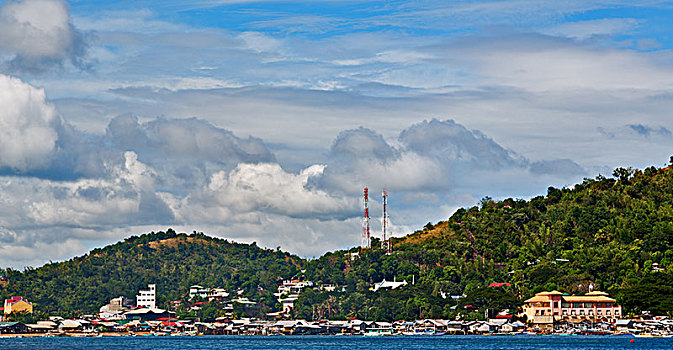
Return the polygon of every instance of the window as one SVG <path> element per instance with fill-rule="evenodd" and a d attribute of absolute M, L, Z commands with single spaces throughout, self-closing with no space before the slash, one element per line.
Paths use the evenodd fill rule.
<path fill-rule="evenodd" d="M 616 314 L 614 315 L 619 315 L 620 311 L 619 313 L 619 309 L 616 309 L 614 313 Z"/>
<path fill-rule="evenodd" d="M 593 310 L 589 309 L 591 310 L 588 310 L 588 315 L 593 315 Z"/>
<path fill-rule="evenodd" d="M 582 303 L 574 302 L 572 306 L 574 308 L 580 308 L 582 307 Z"/>
<path fill-rule="evenodd" d="M 603 303 L 599 302 L 597 303 L 597 307 L 602 307 L 603 305 Z"/>
<path fill-rule="evenodd" d="M 585 310 L 583 309 L 580 310 L 580 315 L 584 315 L 585 314 Z"/>
<path fill-rule="evenodd" d="M 597 310 L 597 315 L 602 315 L 602 310 Z"/>
<path fill-rule="evenodd" d="M 606 315 L 611 315 L 611 311 L 610 310 L 606 310 Z"/>
<path fill-rule="evenodd" d="M 562 308 L 570 308 L 571 306 L 571 304 L 567 302 L 564 302 L 560 305 L 562 305 Z"/>
<path fill-rule="evenodd" d="M 605 306 L 608 307 L 612 307 L 612 303 L 605 303 Z"/>
<path fill-rule="evenodd" d="M 564 310 L 562 311 L 563 315 L 567 315 L 567 310 Z"/>
<path fill-rule="evenodd" d="M 561 303 L 557 301 L 557 302 L 554 303 L 554 307 L 557 308 L 559 308 L 559 303 Z"/>
<path fill-rule="evenodd" d="M 587 308 L 591 308 L 593 307 L 593 303 L 587 302 L 589 303 L 584 303 L 584 307 Z"/>
<path fill-rule="evenodd" d="M 576 310 L 571 310 L 571 315 L 576 315 Z"/>

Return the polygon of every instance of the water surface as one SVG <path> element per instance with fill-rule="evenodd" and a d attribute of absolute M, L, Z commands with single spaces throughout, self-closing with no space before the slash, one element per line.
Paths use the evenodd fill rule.
<path fill-rule="evenodd" d="M 634 338 L 630 336 L 551 336 L 518 335 L 514 336 L 408 336 L 386 337 L 336 336 L 203 336 L 195 337 L 112 337 L 88 338 L 0 338 L 0 350 L 43 349 L 93 350 L 132 349 L 144 350 L 167 349 L 266 349 L 270 350 L 283 349 L 311 350 L 324 349 L 373 350 L 416 350 L 453 349 L 460 350 L 493 349 L 511 350 L 515 349 L 558 350 L 581 349 L 673 349 L 673 338 Z"/>

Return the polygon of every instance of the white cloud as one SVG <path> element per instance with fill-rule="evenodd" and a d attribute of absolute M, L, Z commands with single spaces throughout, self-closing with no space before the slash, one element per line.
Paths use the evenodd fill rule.
<path fill-rule="evenodd" d="M 15 78 L 0 75 L 0 134 L 0 168 L 5 167 L 21 172 L 25 172 L 42 168 L 48 164 L 49 158 L 54 151 L 58 135 L 54 127 L 59 121 L 54 106 L 46 101 L 44 90 L 38 89 Z"/>
<path fill-rule="evenodd" d="M 71 23 L 67 2 L 60 0 L 24 0 L 20 1 L 8 1 L 0 6 L 0 51 L 15 55 L 10 65 L 14 69 L 24 70 L 34 72 L 42 72 L 52 65 L 69 59 L 75 64 L 81 65 L 81 59 L 84 54 L 85 46 L 80 34 Z"/>
<path fill-rule="evenodd" d="M 321 165 L 313 165 L 296 174 L 286 172 L 276 163 L 261 163 L 259 164 L 240 164 L 230 172 L 221 171 L 213 174 L 206 188 L 187 197 L 181 204 L 181 208 L 191 210 L 191 206 L 200 206 L 198 216 L 203 216 L 207 212 L 213 213 L 209 221 L 215 220 L 220 221 L 224 218 L 218 217 L 224 210 L 231 215 L 260 212 L 299 218 L 336 216 L 341 217 L 345 214 L 353 213 L 357 205 L 353 200 L 347 197 L 336 197 L 322 190 L 309 187 L 309 179 L 322 176 L 325 166 Z M 184 211 L 176 210 L 186 222 L 200 222 L 189 217 Z"/>

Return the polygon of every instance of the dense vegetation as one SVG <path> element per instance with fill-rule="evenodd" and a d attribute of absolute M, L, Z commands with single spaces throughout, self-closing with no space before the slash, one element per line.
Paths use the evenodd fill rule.
<path fill-rule="evenodd" d="M 195 284 L 213 288 L 224 288 L 231 291 L 243 290 L 243 295 L 260 300 L 270 300 L 271 307 L 275 306 L 275 298 L 271 294 L 276 290 L 278 276 L 293 276 L 303 260 L 284 252 L 262 249 L 253 244 L 238 244 L 196 233 L 189 235 L 170 230 L 131 237 L 119 243 L 95 250 L 86 255 L 63 262 L 47 264 L 37 269 L 29 268 L 22 272 L 10 269 L 4 271 L 9 284 L 0 288 L 0 297 L 19 295 L 27 297 L 34 305 L 35 310 L 41 315 L 56 313 L 62 315 L 71 315 L 96 312 L 112 298 L 119 296 L 134 298 L 139 289 L 147 289 L 147 284 L 156 283 L 158 291 L 158 307 L 168 307 L 167 301 L 186 299 L 190 286 Z"/>
<path fill-rule="evenodd" d="M 558 189 L 550 187 L 546 196 L 535 197 L 528 201 L 510 198 L 500 201 L 484 198 L 478 206 L 459 210 L 448 220 L 434 225 L 430 223 L 422 230 L 394 241 L 394 253 L 388 256 L 376 249 L 364 253 L 361 258 L 352 260 L 342 251 L 328 254 L 307 264 L 306 276 L 319 282 L 346 285 L 348 290 L 357 293 L 336 293 L 330 303 L 339 306 L 337 317 L 375 315 L 384 319 L 391 319 L 388 315 L 401 315 L 405 318 L 434 317 L 453 317 L 460 313 L 474 316 L 483 315 L 483 309 L 514 309 L 535 292 L 557 289 L 569 293 L 585 293 L 592 289 L 607 291 L 631 313 L 649 311 L 655 314 L 671 314 L 673 310 L 673 178 L 673 169 L 649 167 L 643 171 L 620 168 L 614 171 L 613 178 L 599 176 L 569 188 Z M 366 292 L 370 283 L 384 279 L 416 281 L 414 288 L 403 288 L 383 293 Z M 456 301 L 437 297 L 443 293 L 467 296 Z M 487 288 L 493 282 L 510 283 L 511 287 Z M 303 315 L 314 309 L 298 308 L 297 313 Z M 328 306 L 324 305 L 315 312 L 323 314 Z"/>
<path fill-rule="evenodd" d="M 360 252 L 358 248 L 327 253 L 318 259 L 306 261 L 282 252 L 260 249 L 255 245 L 237 244 L 199 234 L 155 233 L 135 237 L 63 263 L 53 263 L 23 272 L 6 270 L 9 284 L 0 290 L 0 296 L 23 295 L 35 302 L 37 310 L 46 313 L 94 312 L 111 298 L 120 295 L 132 297 L 149 283 L 158 284 L 160 307 L 168 300 L 184 300 L 190 284 L 244 290 L 244 295 L 259 301 L 259 314 L 279 309 L 272 294 L 281 279 L 289 278 L 305 268 L 304 277 L 318 283 L 339 285 L 335 292 L 305 291 L 297 300 L 293 316 L 307 319 L 352 317 L 383 320 L 428 318 L 483 317 L 485 309 L 515 312 L 525 299 L 540 291 L 556 289 L 568 293 L 585 293 L 593 289 L 607 291 L 623 305 L 626 313 L 672 314 L 673 307 L 673 169 L 649 167 L 643 171 L 618 168 L 611 179 L 600 175 L 569 188 L 549 188 L 546 195 L 526 200 L 509 198 L 498 202 L 485 197 L 478 206 L 459 210 L 446 221 L 427 225 L 421 230 L 402 238 L 393 239 L 394 253 L 388 254 L 377 248 L 380 242 L 373 239 L 374 250 Z M 406 286 L 393 290 L 370 291 L 370 286 L 384 279 L 409 282 Z M 217 315 L 218 304 L 209 304 L 202 312 L 207 319 Z M 488 287 L 492 283 L 510 283 L 503 287 Z"/>

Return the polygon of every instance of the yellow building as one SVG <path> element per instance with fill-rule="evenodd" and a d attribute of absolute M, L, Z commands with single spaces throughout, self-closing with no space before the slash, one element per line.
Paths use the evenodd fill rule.
<path fill-rule="evenodd" d="M 7 315 L 14 313 L 33 313 L 33 304 L 22 297 L 13 297 L 5 300 L 4 305 L 4 314 Z"/>
<path fill-rule="evenodd" d="M 524 312 L 529 323 L 540 324 L 552 324 L 559 321 L 578 322 L 586 320 L 593 322 L 603 320 L 612 320 L 620 318 L 622 313 L 621 306 L 616 304 L 616 300 L 609 297 L 607 293 L 597 291 L 591 292 L 581 296 L 567 295 L 557 291 L 538 293 L 533 297 L 524 302 Z"/>

